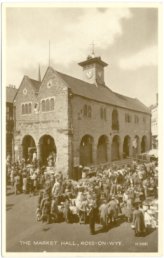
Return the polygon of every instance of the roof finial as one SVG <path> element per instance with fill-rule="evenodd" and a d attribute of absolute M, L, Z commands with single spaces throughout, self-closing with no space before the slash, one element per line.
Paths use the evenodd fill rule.
<path fill-rule="evenodd" d="M 91 44 L 92 48 L 92 52 L 91 55 L 93 59 L 95 56 L 95 51 L 94 46 L 95 48 L 94 40 Z"/>
<path fill-rule="evenodd" d="M 41 74 L 40 69 L 40 65 L 39 63 L 38 72 L 38 81 L 41 82 Z"/>

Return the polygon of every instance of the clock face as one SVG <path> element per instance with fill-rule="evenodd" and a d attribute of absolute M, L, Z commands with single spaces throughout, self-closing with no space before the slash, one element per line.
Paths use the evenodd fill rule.
<path fill-rule="evenodd" d="M 93 70 L 87 70 L 86 73 L 86 75 L 88 79 L 92 78 L 93 74 Z"/>
<path fill-rule="evenodd" d="M 50 79 L 47 83 L 47 88 L 51 88 L 52 86 L 52 79 Z"/>

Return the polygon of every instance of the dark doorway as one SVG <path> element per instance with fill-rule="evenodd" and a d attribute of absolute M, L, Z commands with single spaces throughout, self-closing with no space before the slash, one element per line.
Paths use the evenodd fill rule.
<path fill-rule="evenodd" d="M 141 153 L 142 153 L 146 152 L 147 148 L 146 149 L 147 141 L 146 136 L 144 136 L 142 137 L 141 146 Z"/>
<path fill-rule="evenodd" d="M 119 150 L 119 135 L 118 137 L 117 135 L 113 137 L 112 144 L 112 161 L 119 160 L 120 159 Z"/>
<path fill-rule="evenodd" d="M 98 142 L 97 151 L 97 157 L 98 163 L 103 163 L 107 162 L 108 158 L 107 157 L 107 143 L 108 141 L 107 136 L 104 135 L 100 137 Z"/>
<path fill-rule="evenodd" d="M 29 160 L 30 162 L 32 161 L 33 153 L 36 152 L 36 147 L 35 142 L 32 136 L 28 135 L 27 135 L 23 138 L 22 145 L 23 151 L 22 155 L 23 153 L 23 159 L 24 157 L 25 161 Z"/>
<path fill-rule="evenodd" d="M 92 164 L 92 148 L 93 138 L 91 136 L 87 135 L 86 135 L 82 138 L 80 146 L 80 164 L 84 166 L 86 166 Z"/>
<path fill-rule="evenodd" d="M 40 146 L 40 159 L 42 164 L 44 165 L 48 165 L 48 158 L 51 157 L 52 157 L 53 161 L 53 164 L 56 160 L 56 154 L 57 152 L 55 144 L 53 137 L 52 137 L 49 135 L 46 135 L 42 136 L 39 142 Z"/>
<path fill-rule="evenodd" d="M 130 137 L 129 136 L 125 136 L 123 146 L 123 158 L 125 158 L 129 157 L 130 153 Z"/>

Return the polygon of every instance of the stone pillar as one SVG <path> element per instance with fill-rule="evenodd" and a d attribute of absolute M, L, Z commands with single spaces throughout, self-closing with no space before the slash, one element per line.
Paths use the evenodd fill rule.
<path fill-rule="evenodd" d="M 97 144 L 94 142 L 93 141 L 92 148 L 92 160 L 93 164 L 97 164 Z"/>
<path fill-rule="evenodd" d="M 111 162 L 111 149 L 112 145 L 111 147 L 111 142 L 107 142 L 107 161 L 110 162 Z"/>
<path fill-rule="evenodd" d="M 132 141 L 130 139 L 129 141 L 129 157 L 132 157 L 133 155 Z"/>
<path fill-rule="evenodd" d="M 42 144 L 38 143 L 37 148 L 37 158 L 39 161 L 41 157 L 40 156 L 40 152 L 41 148 L 40 150 L 41 146 L 41 145 Z"/>
<path fill-rule="evenodd" d="M 140 154 L 141 152 L 141 141 L 142 140 L 138 139 L 137 144 L 137 153 Z"/>
<path fill-rule="evenodd" d="M 23 144 L 21 144 L 19 148 L 19 159 L 21 160 L 23 157 Z"/>
<path fill-rule="evenodd" d="M 119 158 L 122 159 L 123 157 L 123 142 L 120 138 L 119 145 Z"/>

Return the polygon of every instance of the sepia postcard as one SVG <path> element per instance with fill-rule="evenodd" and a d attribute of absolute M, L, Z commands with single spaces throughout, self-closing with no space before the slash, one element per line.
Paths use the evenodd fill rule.
<path fill-rule="evenodd" d="M 161 56 L 162 41 L 161 36 L 161 20 L 162 4 L 154 3 L 149 4 L 75 3 L 60 4 L 50 3 L 27 3 L 17 4 L 2 3 L 2 167 L 2 195 L 3 199 L 2 224 L 2 255 L 6 257 L 43 256 L 154 256 L 162 255 L 161 243 L 162 239 L 162 198 L 162 139 L 161 115 Z"/>

